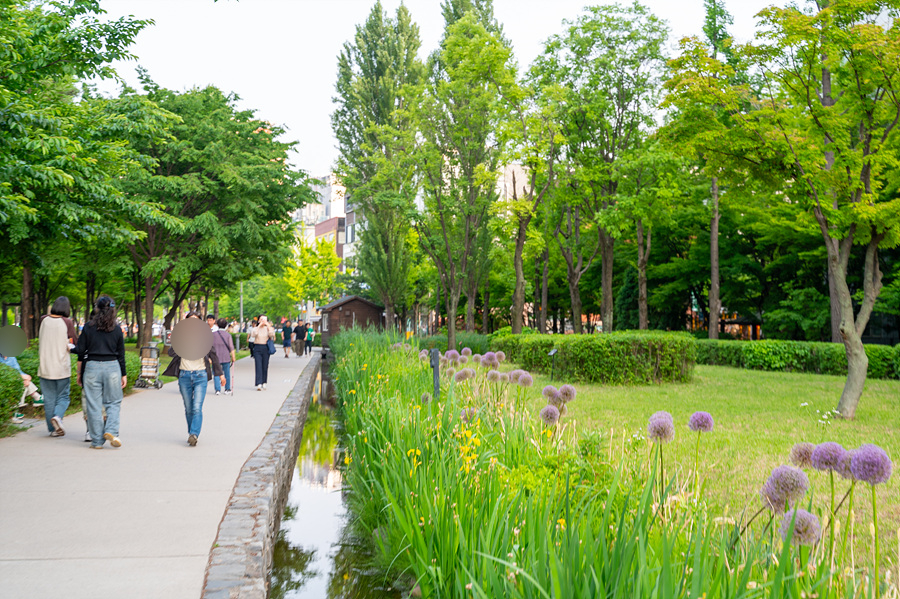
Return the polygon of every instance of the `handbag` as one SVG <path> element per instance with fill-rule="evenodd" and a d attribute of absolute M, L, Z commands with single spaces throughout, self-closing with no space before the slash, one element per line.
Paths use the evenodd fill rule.
<path fill-rule="evenodd" d="M 268 350 L 270 355 L 274 355 L 277 351 L 273 340 L 271 339 L 272 338 L 268 339 L 267 344 Z"/>

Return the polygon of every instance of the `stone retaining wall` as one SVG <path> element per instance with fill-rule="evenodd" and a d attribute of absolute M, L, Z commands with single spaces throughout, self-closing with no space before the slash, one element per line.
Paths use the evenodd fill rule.
<path fill-rule="evenodd" d="M 272 565 L 274 540 L 278 532 L 294 469 L 311 396 L 320 367 L 321 353 L 316 350 L 282 406 L 265 437 L 243 466 L 223 516 L 207 567 L 202 599 L 266 599 L 268 595 L 268 580 Z"/>

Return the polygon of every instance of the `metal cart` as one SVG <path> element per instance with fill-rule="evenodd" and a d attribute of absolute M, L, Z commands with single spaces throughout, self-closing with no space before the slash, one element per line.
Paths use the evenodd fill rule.
<path fill-rule="evenodd" d="M 139 378 L 135 383 L 135 387 L 142 388 L 147 388 L 152 387 L 157 389 L 161 388 L 163 384 L 159 377 L 159 353 L 158 342 L 154 341 L 150 341 L 147 346 L 141 347 L 141 372 Z"/>

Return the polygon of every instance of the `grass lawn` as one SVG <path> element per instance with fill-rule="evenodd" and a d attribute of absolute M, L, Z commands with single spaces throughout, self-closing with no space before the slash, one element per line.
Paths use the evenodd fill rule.
<path fill-rule="evenodd" d="M 758 492 L 773 468 L 786 462 L 793 443 L 835 441 L 849 449 L 871 442 L 885 449 L 896 465 L 890 481 L 878 488 L 879 520 L 883 554 L 896 568 L 900 519 L 900 400 L 900 381 L 868 380 L 854 421 L 828 420 L 828 424 L 820 424 L 821 414 L 834 409 L 844 384 L 844 377 L 759 371 L 697 365 L 693 383 L 626 387 L 577 384 L 578 398 L 570 404 L 566 421 L 576 420 L 578 429 L 602 431 L 608 444 L 611 430 L 617 455 L 621 451 L 623 431 L 628 438 L 635 433 L 645 434 L 648 417 L 660 409 L 672 413 L 676 424 L 676 438 L 665 450 L 670 463 L 673 455 L 679 464 L 679 481 L 686 482 L 693 464 L 696 436 L 686 426 L 691 413 L 700 410 L 710 412 L 715 420 L 715 430 L 703 437 L 701 447 L 701 473 L 706 479 L 706 496 L 713 504 L 714 510 L 734 517 L 747 507 L 751 514 L 762 505 Z M 854 504 L 858 522 L 865 528 L 856 531 L 868 538 L 871 519 L 871 495 L 868 486 L 857 485 Z M 815 505 L 824 506 L 829 495 L 827 475 L 808 471 Z M 537 390 L 550 383 L 548 376 L 536 376 L 534 385 Z M 849 486 L 842 480 L 836 484 L 840 497 Z M 532 406 L 536 412 L 545 404 L 536 397 Z"/>

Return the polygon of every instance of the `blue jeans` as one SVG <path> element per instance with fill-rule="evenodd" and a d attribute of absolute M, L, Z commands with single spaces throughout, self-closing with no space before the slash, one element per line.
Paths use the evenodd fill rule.
<path fill-rule="evenodd" d="M 206 370 L 191 371 L 181 370 L 178 379 L 180 391 L 183 399 L 189 435 L 199 436 L 202 425 L 202 408 L 206 393 L 208 382 Z"/>
<path fill-rule="evenodd" d="M 71 379 L 69 377 L 61 379 L 50 379 L 40 378 L 41 388 L 44 398 L 44 402 L 45 418 L 49 432 L 55 431 L 51 424 L 51 419 L 55 416 L 62 420 L 66 411 L 70 404 L 70 383 Z"/>
<path fill-rule="evenodd" d="M 225 391 L 231 391 L 232 387 L 231 380 L 231 362 L 222 362 L 221 365 L 225 379 Z M 221 385 L 219 377 L 213 375 L 214 388 L 216 392 L 221 391 Z"/>
<path fill-rule="evenodd" d="M 114 436 L 118 436 L 120 420 L 120 407 L 123 396 L 121 381 L 122 375 L 118 361 L 88 361 L 84 363 L 83 376 L 83 401 L 92 446 L 102 446 L 105 442 L 104 433 L 110 433 Z M 107 418 L 104 424 L 103 413 L 105 408 Z"/>

